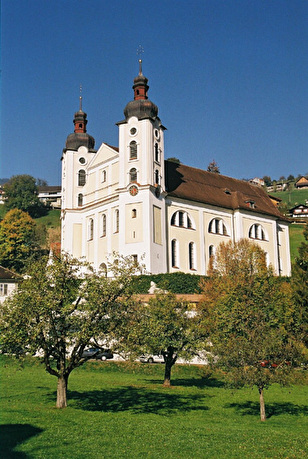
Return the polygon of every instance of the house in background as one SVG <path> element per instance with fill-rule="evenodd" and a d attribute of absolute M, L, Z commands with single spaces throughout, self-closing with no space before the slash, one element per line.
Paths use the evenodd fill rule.
<path fill-rule="evenodd" d="M 303 176 L 304 177 L 302 177 L 298 180 L 296 181 L 295 186 L 298 189 L 307 189 L 308 187 L 308 180 L 307 178 Z"/>
<path fill-rule="evenodd" d="M 295 219 L 302 218 L 308 219 L 308 205 L 307 205 L 300 204 L 296 206 L 289 210 L 290 214 L 290 217 Z"/>
<path fill-rule="evenodd" d="M 17 286 L 20 279 L 20 276 L 19 276 L 13 272 L 8 269 L 1 266 L 0 267 L 0 303 L 2 303 L 14 290 Z"/>
<path fill-rule="evenodd" d="M 41 202 L 48 206 L 59 209 L 61 208 L 61 197 L 62 195 L 61 190 L 61 186 L 40 186 L 39 188 L 39 192 L 38 196 Z"/>

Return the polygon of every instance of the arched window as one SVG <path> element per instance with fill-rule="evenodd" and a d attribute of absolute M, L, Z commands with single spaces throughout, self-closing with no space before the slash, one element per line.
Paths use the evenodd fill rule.
<path fill-rule="evenodd" d="M 102 183 L 106 182 L 107 175 L 106 170 L 103 170 L 102 173 Z"/>
<path fill-rule="evenodd" d="M 137 182 L 137 172 L 136 168 L 132 168 L 131 170 L 130 168 L 129 175 L 130 179 L 130 183 L 135 182 Z"/>
<path fill-rule="evenodd" d="M 178 261 L 178 243 L 176 239 L 173 239 L 171 242 L 171 260 L 172 266 L 173 268 L 177 268 L 179 266 Z"/>
<path fill-rule="evenodd" d="M 189 268 L 190 270 L 194 270 L 196 269 L 195 262 L 195 244 L 194 242 L 190 242 L 189 245 Z"/>
<path fill-rule="evenodd" d="M 177 211 L 172 215 L 171 220 L 171 225 L 173 226 L 177 226 L 182 228 L 195 229 L 195 225 L 192 219 L 188 213 L 183 211 Z"/>
<path fill-rule="evenodd" d="M 159 163 L 160 162 L 159 151 L 158 143 L 156 141 L 155 146 L 155 151 L 154 153 L 155 161 Z"/>
<path fill-rule="evenodd" d="M 214 218 L 216 219 L 212 219 L 209 225 L 209 232 L 214 234 L 218 234 L 228 236 L 228 231 L 226 226 L 222 219 Z"/>
<path fill-rule="evenodd" d="M 154 177 L 155 181 L 155 184 L 159 185 L 158 184 L 160 183 L 159 170 L 156 169 L 155 172 L 155 179 Z"/>
<path fill-rule="evenodd" d="M 106 216 L 104 213 L 102 216 L 102 229 L 101 236 L 104 237 L 106 236 Z"/>
<path fill-rule="evenodd" d="M 78 206 L 82 206 L 83 204 L 83 194 L 79 193 L 81 194 L 78 194 Z"/>
<path fill-rule="evenodd" d="M 117 209 L 115 210 L 114 219 L 114 232 L 117 233 L 119 232 L 119 210 Z"/>
<path fill-rule="evenodd" d="M 132 218 L 136 218 L 137 216 L 137 210 L 136 209 L 132 209 Z"/>
<path fill-rule="evenodd" d="M 131 141 L 129 146 L 130 150 L 130 160 L 137 159 L 137 145 L 136 141 Z"/>
<path fill-rule="evenodd" d="M 86 174 L 85 170 L 81 170 L 83 169 L 79 170 L 78 175 L 78 186 L 84 186 L 86 182 Z"/>
<path fill-rule="evenodd" d="M 259 224 L 254 224 L 250 227 L 249 232 L 249 238 L 252 239 L 263 240 L 267 240 L 267 239 L 264 228 Z"/>
<path fill-rule="evenodd" d="M 107 277 L 107 267 L 106 263 L 101 263 L 100 268 L 101 271 L 103 276 L 106 277 Z"/>
<path fill-rule="evenodd" d="M 94 222 L 93 218 L 90 218 L 88 222 L 88 240 L 93 240 L 94 230 Z"/>
<path fill-rule="evenodd" d="M 213 257 L 215 254 L 215 249 L 213 245 L 210 245 L 209 248 L 209 258 Z"/>

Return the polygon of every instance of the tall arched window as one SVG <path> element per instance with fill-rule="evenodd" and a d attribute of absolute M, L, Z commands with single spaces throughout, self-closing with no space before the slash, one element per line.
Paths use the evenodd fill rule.
<path fill-rule="evenodd" d="M 79 170 L 78 175 L 78 186 L 84 186 L 86 182 L 86 174 L 85 170 L 81 170 L 83 169 Z"/>
<path fill-rule="evenodd" d="M 228 231 L 226 226 L 222 219 L 214 218 L 216 219 L 212 219 L 209 225 L 209 232 L 211 233 L 223 235 L 228 236 Z"/>
<path fill-rule="evenodd" d="M 132 218 L 136 218 L 137 216 L 137 210 L 136 209 L 132 209 Z"/>
<path fill-rule="evenodd" d="M 209 258 L 213 257 L 215 253 L 215 249 L 213 245 L 210 245 L 209 248 Z"/>
<path fill-rule="evenodd" d="M 130 150 L 130 158 L 131 160 L 136 159 L 137 159 L 137 145 L 136 141 L 131 141 L 129 146 Z"/>
<path fill-rule="evenodd" d="M 104 237 L 106 236 L 106 216 L 104 213 L 102 216 L 102 229 L 101 236 Z"/>
<path fill-rule="evenodd" d="M 93 240 L 94 230 L 94 222 L 93 218 L 90 218 L 88 224 L 88 240 Z"/>
<path fill-rule="evenodd" d="M 267 239 L 264 228 L 259 224 L 255 224 L 251 226 L 249 230 L 249 238 L 253 239 L 262 240 L 267 240 Z"/>
<path fill-rule="evenodd" d="M 155 161 L 159 163 L 160 162 L 159 153 L 159 149 L 157 141 L 155 144 L 155 151 L 154 153 Z"/>
<path fill-rule="evenodd" d="M 83 194 L 79 193 L 81 194 L 78 194 L 78 206 L 82 206 L 83 204 Z"/>
<path fill-rule="evenodd" d="M 107 175 L 106 170 L 103 170 L 102 173 L 102 183 L 106 182 Z"/>
<path fill-rule="evenodd" d="M 137 182 L 137 172 L 136 168 L 132 168 L 131 170 L 130 168 L 129 175 L 130 183 L 135 182 Z"/>
<path fill-rule="evenodd" d="M 158 185 L 160 181 L 159 172 L 156 168 L 155 173 L 155 178 L 154 176 L 155 184 L 156 184 Z"/>
<path fill-rule="evenodd" d="M 196 269 L 195 260 L 195 244 L 194 242 L 190 242 L 189 245 L 189 268 L 190 270 L 194 270 Z"/>
<path fill-rule="evenodd" d="M 114 232 L 117 233 L 119 232 L 119 210 L 117 209 L 115 210 L 114 219 Z"/>
<path fill-rule="evenodd" d="M 101 271 L 103 276 L 106 277 L 107 277 L 107 267 L 106 263 L 101 263 L 100 268 Z"/>
<path fill-rule="evenodd" d="M 177 268 L 179 266 L 178 263 L 178 243 L 176 239 L 173 239 L 171 242 L 171 263 L 173 268 Z"/>

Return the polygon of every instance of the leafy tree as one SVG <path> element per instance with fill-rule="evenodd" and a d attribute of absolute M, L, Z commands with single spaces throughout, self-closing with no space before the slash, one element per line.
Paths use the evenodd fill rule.
<path fill-rule="evenodd" d="M 176 157 L 169 157 L 167 160 L 171 162 L 178 163 L 176 164 L 181 164 L 181 161 Z"/>
<path fill-rule="evenodd" d="M 308 354 L 307 350 L 308 346 L 308 222 L 305 226 L 303 234 L 304 234 L 305 241 L 300 244 L 298 251 L 299 255 L 296 259 L 293 269 L 292 283 L 294 294 L 294 298 L 296 306 L 294 322 L 295 332 L 297 336 L 303 343 L 306 348 L 306 354 L 308 359 Z"/>
<path fill-rule="evenodd" d="M 266 186 L 271 186 L 272 184 L 272 180 L 270 176 L 264 176 L 263 179 L 265 183 Z"/>
<path fill-rule="evenodd" d="M 16 271 L 21 272 L 28 261 L 36 255 L 39 248 L 40 242 L 44 238 L 43 229 L 39 230 L 38 229 L 33 219 L 29 215 L 29 214 L 18 209 L 14 209 L 8 212 L 7 212 L 0 224 L 0 264 L 3 266 Z"/>
<path fill-rule="evenodd" d="M 37 178 L 36 181 L 36 185 L 39 187 L 47 186 L 48 184 L 49 183 L 45 180 L 40 178 Z"/>
<path fill-rule="evenodd" d="M 16 293 L 5 302 L 0 308 L 0 326 L 2 351 L 22 356 L 28 353 L 42 355 L 46 371 L 57 378 L 57 408 L 64 408 L 67 404 L 67 388 L 69 376 L 74 369 L 82 365 L 88 359 L 81 357 L 85 347 L 94 340 L 109 341 L 112 332 L 121 321 L 129 304 L 131 278 L 136 269 L 134 264 L 128 259 L 119 258 L 117 263 L 110 266 L 113 271 L 114 278 L 107 278 L 98 273 L 93 272 L 90 267 L 77 261 L 64 254 L 59 258 L 55 258 L 47 263 L 46 258 L 31 265 L 27 276 L 21 283 Z"/>
<path fill-rule="evenodd" d="M 43 203 L 39 200 L 38 195 L 38 188 L 35 180 L 32 176 L 28 175 L 16 175 L 11 178 L 3 187 L 5 194 L 6 199 L 5 206 L 7 210 L 15 209 L 19 209 L 25 212 L 29 213 L 30 216 L 34 218 L 42 215 L 46 212 L 46 208 Z"/>
<path fill-rule="evenodd" d="M 218 165 L 215 160 L 212 160 L 209 164 L 207 170 L 207 171 L 215 173 L 220 173 L 220 170 Z"/>
<path fill-rule="evenodd" d="M 203 283 L 204 300 L 200 307 L 200 312 L 202 317 L 201 326 L 210 346 L 212 354 L 217 360 L 217 364 L 228 370 L 233 383 L 239 386 L 246 384 L 257 386 L 260 398 L 260 412 L 261 420 L 265 421 L 264 389 L 274 382 L 287 383 L 289 373 L 300 354 L 300 350 L 293 333 L 292 324 L 294 312 L 294 306 L 290 284 L 272 275 L 272 270 L 266 267 L 265 254 L 259 246 L 247 240 L 242 240 L 236 243 L 221 244 L 218 248 L 211 269 L 211 277 Z"/>
<path fill-rule="evenodd" d="M 294 181 L 295 179 L 295 178 L 291 173 L 287 178 L 288 181 Z"/>
<path fill-rule="evenodd" d="M 148 304 L 139 304 L 129 326 L 125 328 L 129 330 L 129 334 L 123 338 L 124 344 L 130 351 L 136 351 L 132 354 L 139 353 L 162 354 L 164 359 L 165 367 L 165 372 L 163 386 L 171 386 L 171 371 L 179 356 L 186 357 L 190 357 L 195 354 L 194 321 L 188 303 L 177 299 L 175 295 L 171 293 L 158 293 L 154 298 L 150 299 Z"/>

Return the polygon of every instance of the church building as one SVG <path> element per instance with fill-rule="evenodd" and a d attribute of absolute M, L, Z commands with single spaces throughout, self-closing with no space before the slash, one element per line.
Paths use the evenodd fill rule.
<path fill-rule="evenodd" d="M 95 267 L 107 271 L 108 262 L 114 251 L 124 256 L 131 255 L 137 261 L 142 263 L 148 273 L 184 272 L 206 275 L 210 258 L 222 241 L 237 241 L 244 237 L 258 243 L 266 253 L 268 263 L 272 265 L 277 275 L 290 275 L 290 259 L 288 221 L 281 215 L 274 203 L 262 188 L 251 183 L 195 168 L 165 159 L 164 142 L 165 127 L 158 116 L 158 107 L 148 99 L 148 79 L 142 74 L 142 64 L 139 60 L 139 73 L 133 83 L 134 99 L 124 107 L 124 119 L 117 123 L 119 131 L 119 143 L 117 147 L 103 143 L 96 151 L 94 138 L 87 133 L 87 115 L 82 109 L 82 101 L 80 97 L 80 108 L 74 117 L 74 133 L 68 135 L 62 157 L 62 249 L 77 258 L 83 257 Z M 168 152 L 168 156 L 176 156 L 178 152 Z"/>

